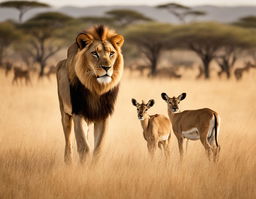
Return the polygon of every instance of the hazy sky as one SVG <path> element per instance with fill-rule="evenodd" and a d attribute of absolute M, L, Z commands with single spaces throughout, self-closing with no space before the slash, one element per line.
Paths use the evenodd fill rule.
<path fill-rule="evenodd" d="M 49 3 L 50 5 L 59 7 L 60 6 L 70 5 L 77 6 L 84 6 L 105 5 L 155 5 L 168 2 L 172 2 L 174 1 L 158 0 L 40 0 L 43 2 Z M 179 1 L 175 1 L 175 2 L 187 5 L 217 5 L 225 6 L 246 5 L 256 5 L 256 0 L 177 0 Z"/>

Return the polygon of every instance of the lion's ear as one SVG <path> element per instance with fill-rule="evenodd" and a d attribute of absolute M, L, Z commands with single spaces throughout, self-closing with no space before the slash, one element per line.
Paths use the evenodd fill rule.
<path fill-rule="evenodd" d="M 120 48 L 121 48 L 124 42 L 124 37 L 121 35 L 116 35 L 111 38 L 112 43 L 114 43 L 116 45 Z"/>
<path fill-rule="evenodd" d="M 82 33 L 78 34 L 78 35 L 76 39 L 76 42 L 79 48 L 81 49 L 85 47 L 90 44 L 93 40 L 93 36 L 87 33 Z"/>

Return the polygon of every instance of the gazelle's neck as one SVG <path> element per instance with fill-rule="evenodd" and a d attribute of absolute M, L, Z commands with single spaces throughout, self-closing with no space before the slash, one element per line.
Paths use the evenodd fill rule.
<path fill-rule="evenodd" d="M 143 120 L 140 120 L 142 128 L 144 129 L 142 130 L 146 130 L 147 129 L 150 117 L 149 115 L 145 114 L 143 118 Z"/>
<path fill-rule="evenodd" d="M 176 114 L 180 113 L 180 111 L 176 112 L 173 112 L 169 110 L 168 113 L 170 121 L 173 122 L 174 118 Z"/>

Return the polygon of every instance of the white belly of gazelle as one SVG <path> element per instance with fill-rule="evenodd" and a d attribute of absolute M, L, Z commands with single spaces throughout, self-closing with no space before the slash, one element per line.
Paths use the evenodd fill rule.
<path fill-rule="evenodd" d="M 191 140 L 196 140 L 200 139 L 199 132 L 198 134 L 198 129 L 197 128 L 193 128 L 185 131 L 182 131 L 182 133 L 183 137 Z"/>
<path fill-rule="evenodd" d="M 164 135 L 159 137 L 159 141 L 163 141 L 168 140 L 168 139 L 170 135 L 168 134 L 166 135 Z"/>

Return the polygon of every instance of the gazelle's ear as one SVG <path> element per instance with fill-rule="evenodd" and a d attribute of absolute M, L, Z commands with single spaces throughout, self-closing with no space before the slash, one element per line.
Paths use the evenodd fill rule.
<path fill-rule="evenodd" d="M 186 93 L 182 93 L 182 94 L 178 96 L 178 99 L 181 101 L 185 99 L 186 97 Z"/>
<path fill-rule="evenodd" d="M 161 96 L 163 100 L 167 101 L 168 99 L 168 95 L 165 93 L 161 93 Z"/>
<path fill-rule="evenodd" d="M 78 35 L 76 39 L 76 42 L 79 48 L 82 49 L 86 47 L 87 45 L 91 44 L 93 40 L 93 36 L 87 33 L 82 33 L 78 34 Z"/>
<path fill-rule="evenodd" d="M 148 101 L 147 106 L 148 108 L 152 107 L 155 103 L 156 102 L 152 99 Z"/>
<path fill-rule="evenodd" d="M 133 105 L 136 106 L 137 106 L 138 103 L 137 102 L 133 97 L 132 100 L 131 100 Z"/>

